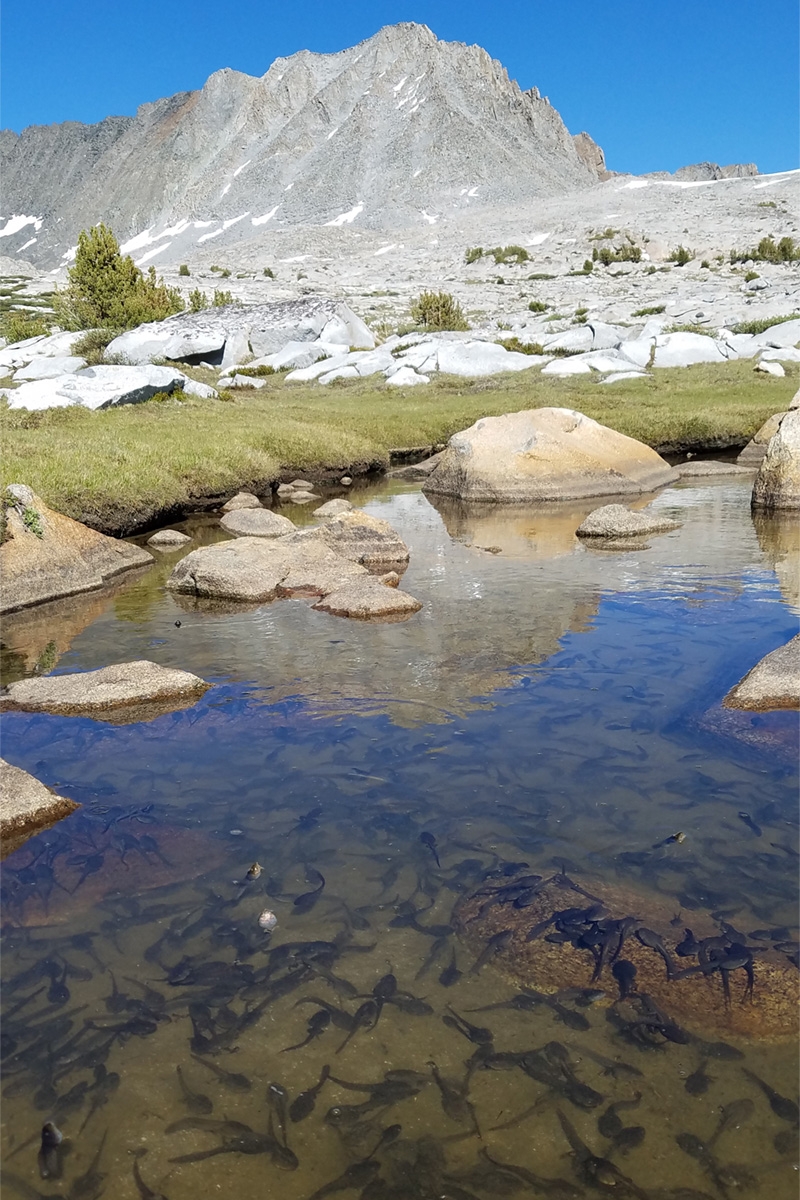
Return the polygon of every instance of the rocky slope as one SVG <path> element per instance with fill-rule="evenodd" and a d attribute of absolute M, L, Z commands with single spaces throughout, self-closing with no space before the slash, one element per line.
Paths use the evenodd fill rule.
<path fill-rule="evenodd" d="M 336 54 L 300 53 L 276 60 L 261 79 L 224 68 L 211 76 L 200 91 L 181 94 L 140 107 L 135 118 L 110 117 L 94 127 L 71 123 L 2 133 L 0 151 L 4 181 L 4 215 L 34 214 L 10 236 L 5 248 L 12 253 L 27 242 L 27 257 L 42 265 L 53 266 L 74 244 L 78 231 L 101 219 L 110 224 L 122 242 L 150 230 L 177 226 L 197 243 L 231 230 L 238 238 L 263 226 L 358 224 L 373 229 L 432 224 L 441 213 L 516 202 L 590 186 L 598 177 L 581 157 L 557 111 L 534 89 L 524 92 L 481 47 L 439 41 L 426 26 L 408 23 L 384 28 L 365 42 Z"/>

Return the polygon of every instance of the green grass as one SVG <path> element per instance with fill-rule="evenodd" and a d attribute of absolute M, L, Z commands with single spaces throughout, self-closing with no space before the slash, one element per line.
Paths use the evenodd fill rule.
<path fill-rule="evenodd" d="M 31 414 L 0 409 L 0 429 L 3 441 L 2 483 L 25 482 L 55 508 L 104 530 L 130 532 L 173 510 L 190 508 L 195 500 L 240 489 L 263 490 L 282 472 L 362 471 L 388 462 L 388 449 L 441 442 L 483 416 L 547 405 L 574 408 L 633 437 L 658 447 L 743 444 L 770 415 L 786 405 L 797 387 L 800 368 L 788 363 L 786 379 L 756 378 L 749 360 L 655 372 L 651 378 L 601 387 L 593 377 L 543 377 L 538 370 L 472 381 L 443 376 L 426 388 L 394 389 L 375 379 L 344 381 L 328 386 L 286 383 L 280 374 L 268 377 L 263 390 L 238 392 L 227 402 L 188 398 L 95 412 L 78 409 L 57 409 Z M 190 374 L 209 383 L 213 373 L 194 368 Z"/>
<path fill-rule="evenodd" d="M 786 315 L 755 319 L 738 323 L 732 326 L 732 332 L 737 333 L 754 335 L 759 334 L 776 325 L 800 318 L 800 312 L 793 312 Z"/>

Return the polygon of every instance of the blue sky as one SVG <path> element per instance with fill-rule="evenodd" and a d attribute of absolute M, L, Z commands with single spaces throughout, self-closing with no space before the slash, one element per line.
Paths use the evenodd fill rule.
<path fill-rule="evenodd" d="M 262 0 L 240 0 L 226 6 L 215 0 L 139 0 L 123 5 L 104 0 L 4 0 L 2 16 L 2 126 L 19 131 L 26 125 L 72 120 L 95 122 L 110 114 L 134 114 L 138 105 L 178 91 L 200 88 L 209 74 L 224 66 L 261 76 L 275 57 L 306 48 L 321 52 L 338 51 L 371 35 L 384 25 L 407 19 L 427 24 L 442 39 L 481 43 L 523 87 L 537 86 L 559 110 L 572 133 L 585 129 L 604 147 L 610 168 L 638 173 L 706 160 L 720 162 L 755 161 L 763 173 L 798 166 L 798 8 L 796 0 L 635 0 L 507 0 L 502 4 L 460 0 L 353 0 L 341 5 L 315 0 L 285 5 Z"/>

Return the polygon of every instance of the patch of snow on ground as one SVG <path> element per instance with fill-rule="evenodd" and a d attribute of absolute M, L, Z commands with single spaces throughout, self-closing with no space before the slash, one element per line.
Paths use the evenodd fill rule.
<path fill-rule="evenodd" d="M 394 94 L 397 95 L 402 89 L 407 80 L 408 76 L 404 76 L 400 81 L 393 89 Z"/>
<path fill-rule="evenodd" d="M 38 240 L 35 236 L 27 241 L 18 249 L 16 253 L 20 253 L 35 243 Z"/>
<path fill-rule="evenodd" d="M 438 220 L 438 216 L 428 214 L 426 210 L 421 210 L 421 215 L 426 222 L 431 225 L 436 224 Z"/>
<path fill-rule="evenodd" d="M 228 219 L 223 222 L 222 230 L 226 230 L 250 215 L 249 209 L 247 212 L 235 218 Z"/>
<path fill-rule="evenodd" d="M 476 198 L 478 194 L 478 187 L 474 186 L 468 191 L 467 195 L 472 198 Z"/>
<path fill-rule="evenodd" d="M 218 236 L 224 232 L 223 226 L 218 229 L 206 234 L 202 236 L 198 239 L 198 245 L 204 242 L 212 239 Z"/>
<path fill-rule="evenodd" d="M 544 233 L 540 233 L 534 234 L 527 240 L 527 244 L 531 246 L 537 246 L 542 244 L 552 235 L 548 232 Z"/>
<path fill-rule="evenodd" d="M 414 172 L 412 176 L 412 178 L 416 178 L 421 174 L 422 168 L 417 168 Z"/>
<path fill-rule="evenodd" d="M 397 243 L 393 243 L 384 246 L 375 251 L 374 255 L 375 257 L 383 255 L 387 253 L 396 247 Z"/>
<path fill-rule="evenodd" d="M 135 263 L 139 267 L 165 250 L 173 243 L 170 242 L 166 242 L 149 251 Z"/>
<path fill-rule="evenodd" d="M 325 223 L 326 226 L 333 226 L 338 227 L 347 224 L 352 224 L 356 218 L 365 208 L 363 201 L 359 201 L 349 212 L 343 213 L 330 221 Z"/>
<path fill-rule="evenodd" d="M 249 165 L 252 160 L 246 160 L 246 162 L 236 169 L 233 174 L 233 178 L 235 178 L 244 170 L 247 165 Z"/>
<path fill-rule="evenodd" d="M 633 190 L 649 187 L 649 180 L 634 179 L 623 186 L 621 190 Z"/>
<path fill-rule="evenodd" d="M 312 258 L 312 254 L 303 254 L 281 260 L 279 260 L 283 263 L 289 264 L 294 263 L 302 263 Z"/>
<path fill-rule="evenodd" d="M 335 126 L 327 135 L 326 140 L 331 140 L 334 135 L 338 132 L 339 126 Z"/>
<path fill-rule="evenodd" d="M 266 224 L 274 216 L 280 205 L 276 205 L 270 211 L 262 216 L 254 218 L 251 218 L 251 223 L 254 227 Z"/>
<path fill-rule="evenodd" d="M 0 237 L 10 236 L 20 231 L 29 224 L 33 224 L 36 232 L 40 230 L 43 219 L 32 216 L 20 215 L 12 215 L 8 220 L 6 224 L 0 231 Z"/>
<path fill-rule="evenodd" d="M 292 189 L 294 185 L 294 181 L 293 181 L 288 184 L 284 190 L 288 192 L 288 191 Z"/>
<path fill-rule="evenodd" d="M 151 232 L 149 228 L 132 238 L 120 246 L 120 254 L 128 254 L 136 250 L 141 249 L 151 243 L 154 239 L 150 237 Z"/>
<path fill-rule="evenodd" d="M 231 185 L 229 182 L 223 189 L 220 196 L 224 196 L 230 189 Z"/>
<path fill-rule="evenodd" d="M 216 223 L 212 220 L 206 221 L 197 221 L 197 220 L 193 222 L 194 228 L 198 229 L 203 228 L 207 228 Z"/>

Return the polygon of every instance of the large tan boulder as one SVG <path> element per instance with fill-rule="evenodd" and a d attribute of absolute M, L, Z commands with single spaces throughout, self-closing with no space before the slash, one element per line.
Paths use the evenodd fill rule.
<path fill-rule="evenodd" d="M 461 499 L 512 502 L 548 501 L 607 495 L 642 494 L 672 482 L 677 478 L 671 467 L 652 449 L 571 409 L 547 407 L 481 419 L 468 429 L 452 436 L 438 466 L 422 486 L 425 493 L 455 496 Z"/>
<path fill-rule="evenodd" d="M 147 719 L 192 705 L 210 686 L 204 680 L 186 671 L 163 667 L 146 659 L 113 665 L 93 671 L 30 678 L 11 683 L 0 700 L 0 708 L 36 712 L 45 712 L 69 716 L 87 716 L 111 721 L 115 714 L 132 717 L 128 710 L 135 710 L 133 720 Z"/>
<path fill-rule="evenodd" d="M 800 408 L 788 412 L 783 418 L 777 430 L 771 438 L 754 483 L 752 498 L 752 507 L 770 510 L 789 510 L 800 509 Z"/>
<path fill-rule="evenodd" d="M 11 612 L 36 604 L 100 588 L 111 578 L 129 569 L 153 564 L 152 555 L 142 548 L 101 534 L 51 509 L 27 485 L 11 484 L 2 498 L 6 523 L 6 539 L 0 547 L 0 573 L 2 577 L 0 612 Z"/>
<path fill-rule="evenodd" d="M 24 832 L 29 832 L 60 819 L 79 807 L 76 803 L 58 795 L 30 774 L 0 758 L 0 835 L 4 840 Z"/>
<path fill-rule="evenodd" d="M 728 694 L 723 701 L 724 707 L 760 711 L 778 709 L 800 709 L 800 633 L 787 643 L 763 657 Z"/>
<path fill-rule="evenodd" d="M 787 412 L 783 411 L 771 416 L 767 419 L 737 457 L 737 464 L 744 466 L 758 467 L 766 453 L 768 443 L 777 431 Z M 684 474 L 683 468 L 680 474 Z"/>
<path fill-rule="evenodd" d="M 365 620 L 373 619 L 388 620 L 399 620 L 418 612 L 422 606 L 418 600 L 394 586 L 386 586 L 374 577 L 368 576 L 352 582 L 320 599 L 313 607 L 334 615 Z"/>

